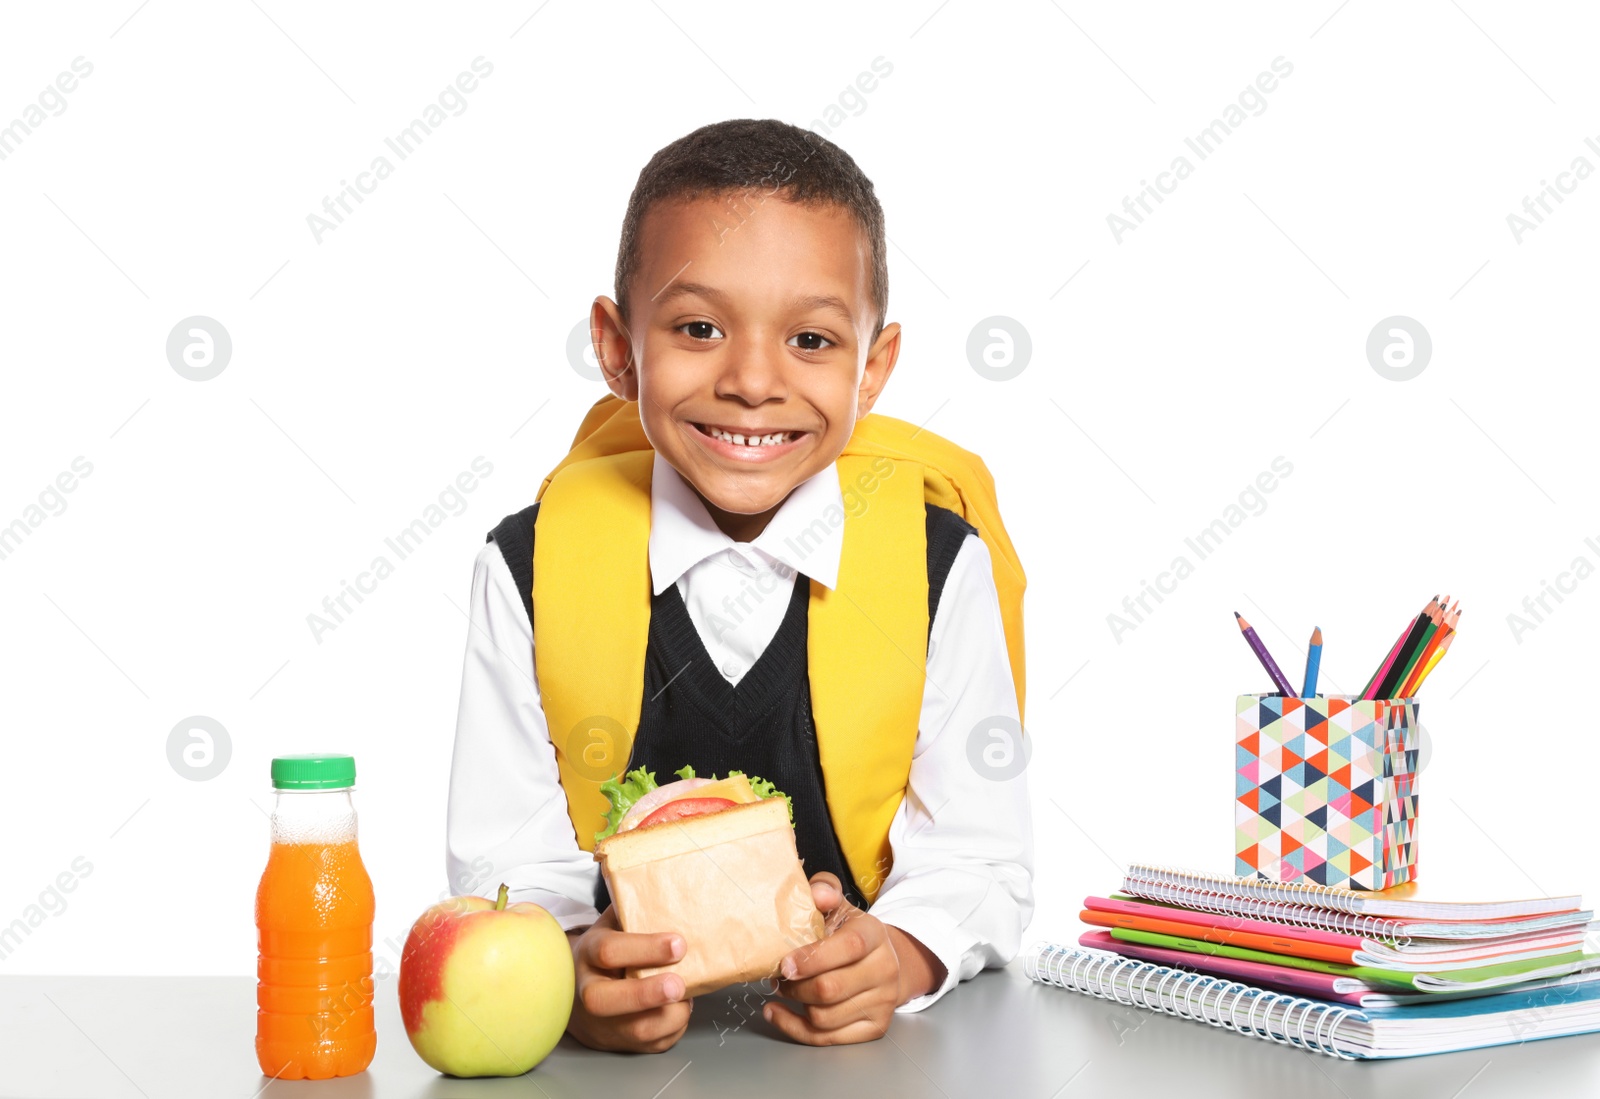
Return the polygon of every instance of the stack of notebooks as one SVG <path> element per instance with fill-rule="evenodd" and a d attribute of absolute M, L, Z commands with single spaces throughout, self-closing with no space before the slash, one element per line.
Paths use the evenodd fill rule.
<path fill-rule="evenodd" d="M 1081 918 L 1093 927 L 1074 948 L 1045 943 L 1029 951 L 1023 968 L 1034 980 L 1345 1058 L 1391 1058 L 1460 1050 L 1600 1031 L 1600 953 L 1593 953 L 1597 924 L 1578 896 L 1483 902 L 1425 900 L 1415 885 L 1369 892 L 1132 866 L 1118 895 L 1087 898 Z"/>

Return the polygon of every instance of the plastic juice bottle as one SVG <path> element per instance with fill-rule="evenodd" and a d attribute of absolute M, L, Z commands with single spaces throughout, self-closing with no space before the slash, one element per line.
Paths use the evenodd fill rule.
<path fill-rule="evenodd" d="M 374 889 L 358 852 L 356 816 L 351 799 L 356 767 L 349 754 L 275 757 L 271 774 L 276 794 L 270 855 L 255 898 L 258 933 L 258 1010 L 256 1047 L 260 1068 L 267 1076 L 285 1079 L 319 1079 L 356 1074 L 368 1068 L 375 1051 L 372 931 L 374 916 Z"/>

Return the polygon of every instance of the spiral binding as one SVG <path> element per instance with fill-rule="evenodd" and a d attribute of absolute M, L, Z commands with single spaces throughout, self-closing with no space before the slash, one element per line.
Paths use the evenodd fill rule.
<path fill-rule="evenodd" d="M 1344 912 L 1354 912 L 1353 903 L 1363 895 L 1358 891 L 1303 882 L 1276 882 L 1247 878 L 1238 878 L 1199 874 L 1171 868 L 1135 864 L 1126 872 L 1129 879 L 1142 880 L 1184 888 L 1203 889 L 1212 885 L 1227 884 L 1235 893 L 1262 900 L 1291 902 L 1308 895 L 1320 898 L 1315 907 L 1325 907 Z"/>
<path fill-rule="evenodd" d="M 1279 883 L 1238 879 L 1224 879 L 1163 868 L 1135 865 L 1128 870 L 1123 883 L 1124 892 L 1154 900 L 1173 903 L 1199 911 L 1221 915 L 1260 918 L 1313 929 L 1338 931 L 1376 940 L 1401 948 L 1412 942 L 1404 921 L 1356 914 L 1348 906 L 1360 893 L 1299 883 Z M 1314 904 L 1293 903 L 1282 896 L 1330 897 L 1338 904 L 1338 908 Z M 1226 883 L 1227 889 L 1207 888 Z"/>
<path fill-rule="evenodd" d="M 1338 1040 L 1338 1028 L 1348 1020 L 1365 1018 L 1346 1006 L 1261 989 L 1244 983 L 1101 952 L 1042 943 L 1031 948 L 1024 960 L 1024 974 L 1031 980 L 1146 1009 L 1346 1060 L 1360 1059 L 1344 1051 Z"/>

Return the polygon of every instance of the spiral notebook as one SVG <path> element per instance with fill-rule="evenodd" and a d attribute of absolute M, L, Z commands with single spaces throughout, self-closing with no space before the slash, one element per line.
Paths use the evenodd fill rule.
<path fill-rule="evenodd" d="M 1024 959 L 1024 972 L 1030 980 L 1345 1059 L 1385 1059 L 1443 1053 L 1600 1031 L 1600 981 L 1556 985 L 1536 990 L 1388 1008 L 1362 1008 L 1265 989 L 1243 982 L 1155 964 L 1102 951 L 1044 943 L 1029 949 Z"/>
<path fill-rule="evenodd" d="M 1468 938 L 1505 934 L 1513 920 L 1535 924 L 1550 917 L 1580 910 L 1582 898 L 1577 895 L 1480 902 L 1435 900 L 1431 886 L 1426 896 L 1414 882 L 1379 892 L 1331 888 L 1305 882 L 1283 883 L 1134 864 L 1126 871 L 1121 892 L 1141 898 L 1224 915 L 1263 919 L 1391 941 L 1402 941 L 1411 937 Z"/>
<path fill-rule="evenodd" d="M 1266 989 L 1299 994 L 1313 999 L 1337 1001 L 1362 1007 L 1388 1007 L 1439 1002 L 1452 998 L 1466 998 L 1500 994 L 1500 989 L 1477 989 L 1453 992 L 1427 992 L 1407 991 L 1350 977 L 1219 956 L 1198 959 L 1190 952 L 1117 940 L 1104 930 L 1084 933 L 1077 942 L 1081 946 L 1180 969 L 1202 968 L 1207 972 Z M 1554 986 L 1600 981 L 1600 966 L 1558 976 L 1527 981 L 1517 985 L 1516 992 L 1528 992 Z"/>
<path fill-rule="evenodd" d="M 1163 947 L 1188 952 L 1199 964 L 1212 957 L 1225 957 L 1278 966 L 1348 976 L 1381 985 L 1423 992 L 1457 992 L 1508 988 L 1529 980 L 1549 978 L 1600 967 L 1600 954 L 1589 954 L 1579 949 L 1556 953 L 1544 952 L 1510 961 L 1451 969 L 1396 968 L 1343 964 L 1303 958 L 1184 937 L 1119 928 L 1109 932 L 1114 941 Z"/>

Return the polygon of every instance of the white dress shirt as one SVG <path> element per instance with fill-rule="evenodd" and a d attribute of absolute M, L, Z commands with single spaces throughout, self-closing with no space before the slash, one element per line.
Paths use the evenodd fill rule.
<path fill-rule="evenodd" d="M 982 769 L 994 719 L 1018 719 L 1015 692 L 988 550 L 979 537 L 967 537 L 951 566 L 931 629 L 922 707 L 906 793 L 888 832 L 894 862 L 870 913 L 920 941 L 943 963 L 947 975 L 939 988 L 897 1007 L 897 1012 L 916 1012 L 937 1001 L 959 981 L 1014 959 L 1033 911 L 1031 818 L 1025 772 L 1000 780 Z M 450 787 L 447 824 L 447 871 L 452 890 L 493 895 L 502 881 L 510 887 L 510 900 L 538 902 L 566 929 L 585 927 L 599 917 L 593 903 L 600 873 L 592 855 L 579 847 L 560 782 L 534 669 L 532 630 L 518 589 L 497 545 L 490 542 L 476 556 Z M 649 556 L 654 593 L 675 582 L 708 653 L 728 682 L 736 684 L 769 643 L 785 614 L 797 573 L 832 588 L 836 584 L 843 536 L 843 501 L 836 468 L 831 466 L 796 487 L 754 542 L 738 543 L 720 530 L 690 485 L 658 453 L 653 470 Z"/>

